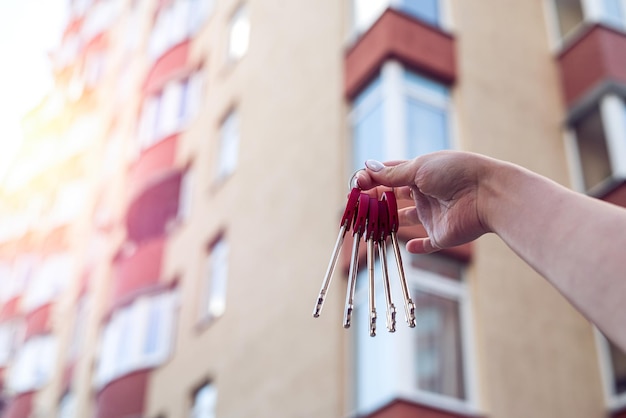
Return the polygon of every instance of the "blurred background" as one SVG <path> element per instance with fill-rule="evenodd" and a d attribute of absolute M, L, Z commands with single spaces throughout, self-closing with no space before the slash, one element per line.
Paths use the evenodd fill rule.
<path fill-rule="evenodd" d="M 425 256 L 402 254 L 417 315 L 417 328 L 407 328 L 395 264 L 390 258 L 393 296 L 398 313 L 398 332 L 386 332 L 382 286 L 377 286 L 378 337 L 368 336 L 367 290 L 363 268 L 359 274 L 354 325 L 343 330 L 342 317 L 350 249 L 346 242 L 320 319 L 311 316 L 339 227 L 351 173 L 367 159 L 399 159 L 447 148 L 475 151 L 518 163 L 583 193 L 626 207 L 626 3 L 622 0 L 313 0 L 4 0 L 0 6 L 0 50 L 4 57 L 0 77 L 0 352 L 0 414 L 3 418 L 50 417 L 143 418 L 344 417 L 391 418 L 493 417 L 626 417 L 626 357 L 495 236 L 484 236 L 472 244 Z M 401 240 L 425 233 L 417 228 L 401 228 Z"/>

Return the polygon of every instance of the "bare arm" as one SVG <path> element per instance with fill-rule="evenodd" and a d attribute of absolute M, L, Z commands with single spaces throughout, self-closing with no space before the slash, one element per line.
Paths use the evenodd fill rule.
<path fill-rule="evenodd" d="M 422 156 L 410 161 L 389 163 L 387 167 L 381 168 L 374 162 L 369 162 L 367 171 L 359 176 L 358 183 L 364 190 L 379 185 L 400 187 L 399 192 L 405 194 L 412 193 L 416 207 L 407 209 L 400 215 L 405 223 L 421 222 L 428 233 L 429 238 L 410 240 L 406 248 L 412 252 L 429 252 L 470 241 L 487 232 L 495 232 L 516 253 L 549 281 L 575 306 L 619 346 L 626 350 L 626 210 L 610 204 L 576 193 L 548 179 L 515 165 L 474 154 L 448 151 Z"/>

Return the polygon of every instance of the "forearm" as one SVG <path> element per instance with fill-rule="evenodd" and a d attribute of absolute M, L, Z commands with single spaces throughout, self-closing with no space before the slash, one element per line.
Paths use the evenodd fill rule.
<path fill-rule="evenodd" d="M 620 346 L 626 349 L 626 256 L 626 211 L 609 204 L 573 192 L 549 180 L 517 166 L 505 163 L 493 162 L 492 172 L 481 184 L 480 201 L 485 203 L 480 210 L 485 214 L 484 221 L 492 231 L 496 233 L 521 257 L 546 278 L 584 314 Z"/>

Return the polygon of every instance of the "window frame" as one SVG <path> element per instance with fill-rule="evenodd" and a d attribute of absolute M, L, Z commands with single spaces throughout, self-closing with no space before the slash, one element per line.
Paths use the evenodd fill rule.
<path fill-rule="evenodd" d="M 192 393 L 191 400 L 190 415 L 189 413 L 190 418 L 205 418 L 205 414 L 206 410 L 198 410 L 199 400 L 198 396 L 200 392 L 204 389 L 211 389 L 214 393 L 215 401 L 213 405 L 212 417 L 215 418 L 216 414 L 215 413 L 217 405 L 217 395 L 218 391 L 215 382 L 212 380 L 207 380 L 195 388 L 195 389 Z"/>
<path fill-rule="evenodd" d="M 613 390 L 614 381 L 615 377 L 614 376 L 608 340 L 604 336 L 595 326 L 594 329 L 594 334 L 596 345 L 598 352 L 598 358 L 605 402 L 605 404 L 610 412 L 615 412 L 621 410 L 626 407 L 626 391 L 621 394 L 615 394 Z"/>
<path fill-rule="evenodd" d="M 393 390 L 393 398 L 382 398 L 380 404 L 376 404 L 364 409 L 358 403 L 357 386 L 353 385 L 354 406 L 357 413 L 366 415 L 394 399 L 400 399 L 454 413 L 480 415 L 479 402 L 478 373 L 475 363 L 476 358 L 471 294 L 467 278 L 466 267 L 462 270 L 460 279 L 456 280 L 439 275 L 435 272 L 413 266 L 405 262 L 405 273 L 412 297 L 416 289 L 431 294 L 458 302 L 462 367 L 465 398 L 459 399 L 449 396 L 426 391 L 417 387 L 417 377 L 414 367 L 391 367 L 398 372 L 392 376 L 397 385 Z M 397 331 L 390 337 L 394 339 L 392 357 L 403 364 L 416 359 L 417 351 L 414 329 L 401 330 L 398 328 L 407 328 L 404 318 L 404 302 L 401 292 L 391 289 L 397 313 Z M 355 297 L 355 311 L 361 308 L 367 309 L 368 304 L 367 285 L 357 290 Z M 377 305 L 377 323 L 378 333 L 388 333 L 385 326 L 386 316 L 386 305 Z M 401 253 L 404 260 L 410 260 L 411 255 L 401 246 Z M 394 283 L 393 270 L 388 256 L 390 280 Z M 353 346 L 355 351 L 358 344 L 357 336 L 353 333 Z M 375 268 L 376 272 L 380 272 L 380 261 L 377 259 Z M 358 358 L 355 358 L 354 373 L 358 367 Z M 382 287 L 377 275 L 377 288 Z M 367 274 L 367 270 L 363 268 L 359 274 Z M 463 263 L 458 261 L 452 261 L 456 263 Z M 406 382 L 412 382 L 411 386 Z"/>
<path fill-rule="evenodd" d="M 226 237 L 225 233 L 220 233 L 211 243 L 204 259 L 204 265 L 201 283 L 201 299 L 199 305 L 199 319 L 202 324 L 207 324 L 223 316 L 225 312 L 227 303 L 227 293 L 230 265 L 229 261 L 231 249 Z M 221 290 L 219 301 L 224 305 L 220 313 L 212 312 L 211 306 L 213 305 L 212 296 L 214 292 L 216 261 L 217 259 L 225 264 L 217 267 L 222 274 L 219 277 L 220 281 L 219 286 Z"/>
<path fill-rule="evenodd" d="M 623 15 L 621 24 L 617 24 L 608 20 L 604 16 L 604 5 L 597 0 L 580 0 L 583 15 L 583 19 L 575 27 L 563 36 L 560 32 L 558 10 L 555 0 L 544 0 L 543 5 L 544 11 L 551 49 L 555 52 L 558 52 L 566 47 L 572 40 L 576 39 L 584 28 L 590 25 L 597 24 L 602 24 L 619 31 L 626 32 L 626 1 L 622 0 L 622 11 Z"/>
<path fill-rule="evenodd" d="M 249 5 L 245 3 L 240 3 L 235 8 L 228 21 L 227 32 L 226 55 L 226 63 L 231 64 L 237 62 L 243 59 L 248 52 L 250 47 L 251 33 L 251 23 Z M 239 48 L 233 45 L 235 43 L 234 38 L 235 38 L 236 26 L 241 23 L 246 25 L 247 35 L 245 41 L 245 45 L 240 52 Z"/>
<path fill-rule="evenodd" d="M 217 158 L 215 176 L 217 182 L 221 182 L 233 175 L 237 168 L 239 160 L 239 152 L 241 140 L 241 119 L 239 109 L 233 106 L 229 109 L 221 120 L 219 127 Z"/>
<path fill-rule="evenodd" d="M 353 102 L 353 106 L 348 116 L 350 128 L 353 133 L 358 121 L 373 108 L 383 102 L 383 144 L 385 156 L 382 160 L 392 160 L 402 158 L 412 158 L 417 156 L 408 156 L 408 140 L 407 117 L 408 111 L 406 100 L 411 99 L 446 112 L 447 117 L 448 149 L 453 149 L 457 148 L 458 135 L 456 127 L 456 117 L 453 104 L 453 92 L 448 86 L 403 66 L 398 60 L 388 60 L 382 66 L 379 76 L 361 90 L 362 94 L 374 83 L 381 83 L 362 102 L 354 104 L 358 97 Z M 406 80 L 406 73 L 412 73 L 423 79 L 447 88 L 447 98 L 439 97 L 425 89 L 410 85 Z M 354 159 L 355 151 L 354 136 L 351 134 L 351 154 Z M 363 167 L 352 164 L 353 171 Z"/>
<path fill-rule="evenodd" d="M 571 182 L 574 190 L 593 196 L 601 196 L 616 183 L 626 179 L 626 98 L 610 93 L 601 97 L 597 103 L 599 110 L 608 152 L 611 175 L 604 180 L 588 189 L 586 188 L 582 169 L 581 158 L 578 146 L 576 133 L 571 123 L 567 127 L 564 134 L 564 138 Z"/>

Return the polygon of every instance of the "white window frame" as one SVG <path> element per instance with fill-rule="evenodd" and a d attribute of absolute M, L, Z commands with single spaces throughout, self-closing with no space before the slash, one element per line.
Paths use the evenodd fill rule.
<path fill-rule="evenodd" d="M 13 393 L 21 393 L 39 389 L 46 385 L 50 380 L 54 372 L 56 364 L 57 344 L 56 336 L 50 335 L 45 335 L 31 338 L 24 343 L 16 353 L 14 360 L 10 367 L 7 382 L 8 389 Z"/>
<path fill-rule="evenodd" d="M 218 159 L 216 167 L 216 178 L 220 181 L 233 174 L 237 167 L 239 156 L 239 147 L 241 135 L 240 122 L 240 118 L 238 110 L 234 108 L 227 113 L 220 126 Z"/>
<path fill-rule="evenodd" d="M 626 407 L 626 392 L 618 395 L 613 392 L 614 378 L 609 345 L 607 340 L 598 329 L 594 327 L 594 333 L 596 346 L 598 350 L 598 358 L 603 386 L 603 390 L 605 401 L 605 403 L 610 411 L 615 411 L 620 410 Z"/>
<path fill-rule="evenodd" d="M 208 382 L 197 388 L 193 395 L 193 400 L 190 414 L 190 418 L 215 418 L 216 414 L 217 396 L 217 388 L 214 382 Z M 202 391 L 208 391 L 208 395 L 199 396 L 206 393 Z"/>
<path fill-rule="evenodd" d="M 583 20 L 565 36 L 561 36 L 559 27 L 557 7 L 554 0 L 544 0 L 543 5 L 544 13 L 546 17 L 546 21 L 551 49 L 555 52 L 559 51 L 572 39 L 576 37 L 583 27 L 596 23 L 600 23 L 621 31 L 626 31 L 626 0 L 621 0 L 624 13 L 624 20 L 621 25 L 605 20 L 603 16 L 603 6 L 600 0 L 580 0 L 583 13 Z"/>
<path fill-rule="evenodd" d="M 237 7 L 230 20 L 228 26 L 228 32 L 226 53 L 226 58 L 227 62 L 235 62 L 241 60 L 247 53 L 249 49 L 251 25 L 250 22 L 250 13 L 246 4 L 242 4 Z"/>
<path fill-rule="evenodd" d="M 157 367 L 166 361 L 171 351 L 175 334 L 174 330 L 177 304 L 177 293 L 171 291 L 153 295 L 139 297 L 127 306 L 121 308 L 112 315 L 102 332 L 97 371 L 95 375 L 95 387 L 102 387 L 107 383 L 131 372 L 145 368 Z M 157 349 L 152 353 L 145 354 L 144 349 L 148 337 L 150 314 L 151 309 L 156 309 L 160 311 L 161 319 L 161 326 L 157 328 Z M 122 333 L 126 330 L 128 335 Z"/>
<path fill-rule="evenodd" d="M 380 404 L 372 405 L 372 409 L 360 410 L 358 404 L 356 413 L 366 415 L 394 399 L 401 399 L 450 412 L 471 415 L 479 415 L 483 412 L 479 409 L 478 372 L 475 366 L 476 358 L 472 309 L 472 303 L 469 286 L 463 274 L 460 280 L 450 279 L 425 270 L 414 267 L 409 263 L 405 263 L 405 273 L 410 289 L 418 289 L 431 294 L 458 301 L 459 307 L 459 328 L 460 326 L 465 399 L 461 400 L 444 395 L 429 392 L 417 388 L 414 368 L 407 366 L 407 361 L 414 361 L 416 354 L 414 329 L 410 329 L 406 324 L 402 294 L 399 288 L 397 270 L 389 268 L 389 275 L 392 286 L 392 294 L 397 314 L 396 332 L 389 336 L 395 340 L 392 345 L 393 355 L 387 357 L 391 369 L 395 371 L 393 378 L 395 385 L 391 399 L 381 399 Z M 362 286 L 355 295 L 355 309 L 368 309 L 368 286 Z M 377 333 L 388 333 L 385 326 L 386 316 L 386 305 L 376 306 L 377 312 Z M 404 260 L 409 260 L 411 255 L 401 246 L 401 253 Z M 376 260 L 376 271 L 380 273 L 380 261 Z M 388 250 L 388 265 L 393 257 Z M 377 277 L 376 288 L 383 286 Z M 356 401 L 356 391 L 353 395 Z"/>
<path fill-rule="evenodd" d="M 569 163 L 570 177 L 574 190 L 594 196 L 603 194 L 613 183 L 626 179 L 626 100 L 614 94 L 607 94 L 600 99 L 599 110 L 611 166 L 611 176 L 599 184 L 586 190 L 584 183 L 584 177 L 581 165 L 576 133 L 573 128 L 568 128 L 564 135 L 565 145 Z"/>
<path fill-rule="evenodd" d="M 200 318 L 201 322 L 208 322 L 222 316 L 226 310 L 228 280 L 230 263 L 229 265 L 230 246 L 223 233 L 214 241 L 206 258 L 205 271 L 203 278 L 203 286 L 202 297 L 200 307 Z"/>
<path fill-rule="evenodd" d="M 27 312 L 29 312 L 52 301 L 58 295 L 69 285 L 74 273 L 73 268 L 74 268 L 72 256 L 67 253 L 60 253 L 47 257 L 39 266 L 39 268 L 35 271 L 33 279 L 27 286 L 25 294 L 21 304 L 22 308 Z"/>
<path fill-rule="evenodd" d="M 448 141 L 450 150 L 457 147 L 457 135 L 455 123 L 455 118 L 451 95 L 444 99 L 424 89 L 413 86 L 408 86 L 404 79 L 405 72 L 410 71 L 399 62 L 395 60 L 388 60 L 383 64 L 380 74 L 380 88 L 363 101 L 353 108 L 349 115 L 350 126 L 354 127 L 360 120 L 362 116 L 367 114 L 372 107 L 378 105 L 381 101 L 385 103 L 383 110 L 383 132 L 384 160 L 390 160 L 416 157 L 407 155 L 408 151 L 406 146 L 408 137 L 406 120 L 407 116 L 406 98 L 407 97 L 445 111 L 447 115 L 447 128 L 449 135 Z"/>

